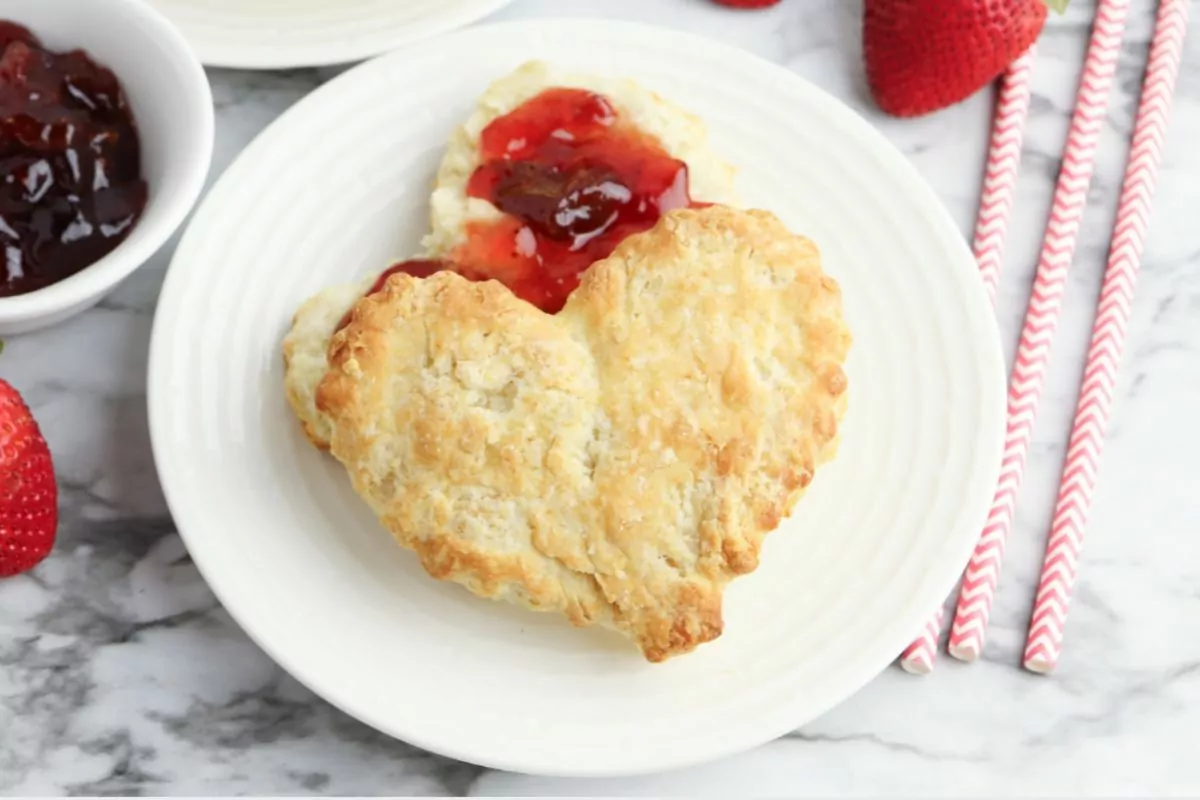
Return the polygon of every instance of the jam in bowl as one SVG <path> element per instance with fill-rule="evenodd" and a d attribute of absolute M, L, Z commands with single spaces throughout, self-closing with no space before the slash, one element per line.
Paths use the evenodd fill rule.
<path fill-rule="evenodd" d="M 116 75 L 80 49 L 56 52 L 43 46 L 26 27 L 0 20 L 0 278 L 0 297 L 28 293 L 70 277 L 114 250 L 130 233 L 147 205 L 147 185 L 141 174 L 138 128 Z"/>

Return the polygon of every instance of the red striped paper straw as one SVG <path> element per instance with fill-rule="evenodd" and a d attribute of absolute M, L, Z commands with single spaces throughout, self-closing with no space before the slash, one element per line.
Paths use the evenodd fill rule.
<path fill-rule="evenodd" d="M 938 642 L 944 617 L 944 608 L 938 608 L 937 612 L 927 620 L 920 634 L 903 652 L 900 659 L 900 666 L 907 672 L 917 675 L 927 675 L 932 671 L 937 655 Z"/>
<path fill-rule="evenodd" d="M 1003 260 L 1003 249 L 1010 213 L 1014 200 L 1022 150 L 1025 126 L 1031 100 L 1031 80 L 1036 48 L 1032 47 L 1010 65 L 1002 80 L 989 147 L 987 165 L 973 241 L 973 249 L 988 295 L 994 306 Z"/>
<path fill-rule="evenodd" d="M 999 482 L 985 527 L 965 571 L 950 635 L 948 652 L 963 661 L 974 661 L 982 651 L 1007 537 L 1012 524 L 1016 494 L 1020 485 L 1053 336 L 1058 322 L 1062 298 L 1093 171 L 1094 160 L 1123 32 L 1129 0 L 1101 0 L 1096 15 L 1041 254 L 1010 380 L 1005 444 Z"/>
<path fill-rule="evenodd" d="M 1070 439 L 1024 655 L 1024 666 L 1033 672 L 1048 673 L 1055 669 L 1061 650 L 1063 630 L 1068 612 L 1111 406 L 1118 367 L 1121 359 L 1160 160 L 1186 32 L 1189 0 L 1161 0 L 1119 204 L 1112 243 L 1086 362 L 1084 377 Z"/>
<path fill-rule="evenodd" d="M 994 303 L 1003 260 L 1003 247 L 1018 177 L 1025 125 L 1030 103 L 1032 70 L 1036 52 L 1032 47 L 1009 66 L 1002 79 L 992 126 L 984 180 L 973 239 L 973 251 L 990 300 Z M 927 674 L 933 669 L 944 615 L 941 607 L 926 623 L 920 635 L 901 655 L 900 666 L 912 674 Z"/>

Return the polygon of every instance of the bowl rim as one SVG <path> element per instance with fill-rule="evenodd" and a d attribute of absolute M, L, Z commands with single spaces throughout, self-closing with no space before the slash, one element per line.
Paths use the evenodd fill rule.
<path fill-rule="evenodd" d="M 111 289 L 148 261 L 179 228 L 198 200 L 211 166 L 215 137 L 215 113 L 211 86 L 197 55 L 183 35 L 167 18 L 149 4 L 135 0 L 105 0 L 140 23 L 148 33 L 167 45 L 166 50 L 178 57 L 185 82 L 179 89 L 180 96 L 197 109 L 200 123 L 195 150 L 172 158 L 170 169 L 181 176 L 178 191 L 149 199 L 158 207 L 158 218 L 147 235 L 127 239 L 103 257 L 64 279 L 28 293 L 0 298 L 0 323 L 27 323 L 80 306 Z"/>

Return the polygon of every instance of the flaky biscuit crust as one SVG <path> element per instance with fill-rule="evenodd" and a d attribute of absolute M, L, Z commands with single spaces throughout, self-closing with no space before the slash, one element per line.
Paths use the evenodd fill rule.
<path fill-rule="evenodd" d="M 756 569 L 763 537 L 789 513 L 822 462 L 833 456 L 848 386 L 842 366 L 850 346 L 837 284 L 822 272 L 817 248 L 766 212 L 713 208 L 672 212 L 650 231 L 629 238 L 608 258 L 593 265 L 561 313 L 552 317 L 519 300 L 496 282 L 471 283 L 449 272 L 423 280 L 394 275 L 382 291 L 359 301 L 329 349 L 329 369 L 316 391 L 316 406 L 329 422 L 331 452 L 347 469 L 353 484 L 399 543 L 415 551 L 429 574 L 463 584 L 478 595 L 563 613 L 576 624 L 604 623 L 632 637 L 650 662 L 685 653 L 722 633 L 722 588 L 734 577 Z"/>
<path fill-rule="evenodd" d="M 317 410 L 315 404 L 315 389 L 328 368 L 327 357 L 331 337 L 341 319 L 353 305 L 374 284 L 375 276 L 352 283 L 342 284 L 326 288 L 304 302 L 293 315 L 292 326 L 284 337 L 282 347 L 284 366 L 284 386 L 285 396 L 307 439 L 318 449 L 328 450 L 329 424 Z"/>

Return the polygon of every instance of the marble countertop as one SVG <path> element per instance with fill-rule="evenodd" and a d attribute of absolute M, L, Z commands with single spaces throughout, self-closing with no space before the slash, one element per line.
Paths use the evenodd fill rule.
<path fill-rule="evenodd" d="M 26 394 L 55 453 L 62 488 L 60 541 L 54 555 L 32 574 L 0 582 L 0 794 L 448 794 L 1029 795 L 1200 795 L 1200 546 L 1196 456 L 1200 449 L 1200 280 L 1200 148 L 1200 49 L 1188 43 L 1122 376 L 1063 660 L 1054 677 L 1037 677 L 1019 669 L 1019 658 L 1103 264 L 1152 23 L 1153 0 L 1134 0 L 1090 198 L 984 660 L 968 666 L 943 658 L 934 674 L 921 680 L 890 668 L 857 695 L 800 731 L 752 753 L 682 772 L 627 780 L 573 781 L 502 774 L 436 757 L 376 733 L 310 694 L 257 649 L 219 606 L 190 562 L 168 514 L 151 460 L 144 393 L 149 330 L 170 246 L 97 308 L 65 324 L 8 342 L 0 372 Z M 987 92 L 935 116 L 909 121 L 890 120 L 873 109 L 865 93 L 859 48 L 860 3 L 849 0 L 789 0 L 769 11 L 734 15 L 694 0 L 518 0 L 496 17 L 605 16 L 662 23 L 722 39 L 784 64 L 858 109 L 891 138 L 931 182 L 966 233 L 975 214 L 991 101 Z M 1092 3 L 1076 0 L 1067 16 L 1052 21 L 1042 38 L 1024 160 L 998 309 L 1010 355 L 1027 296 L 1088 34 Z M 263 126 L 337 70 L 260 73 L 211 70 L 217 108 L 216 176 Z"/>

